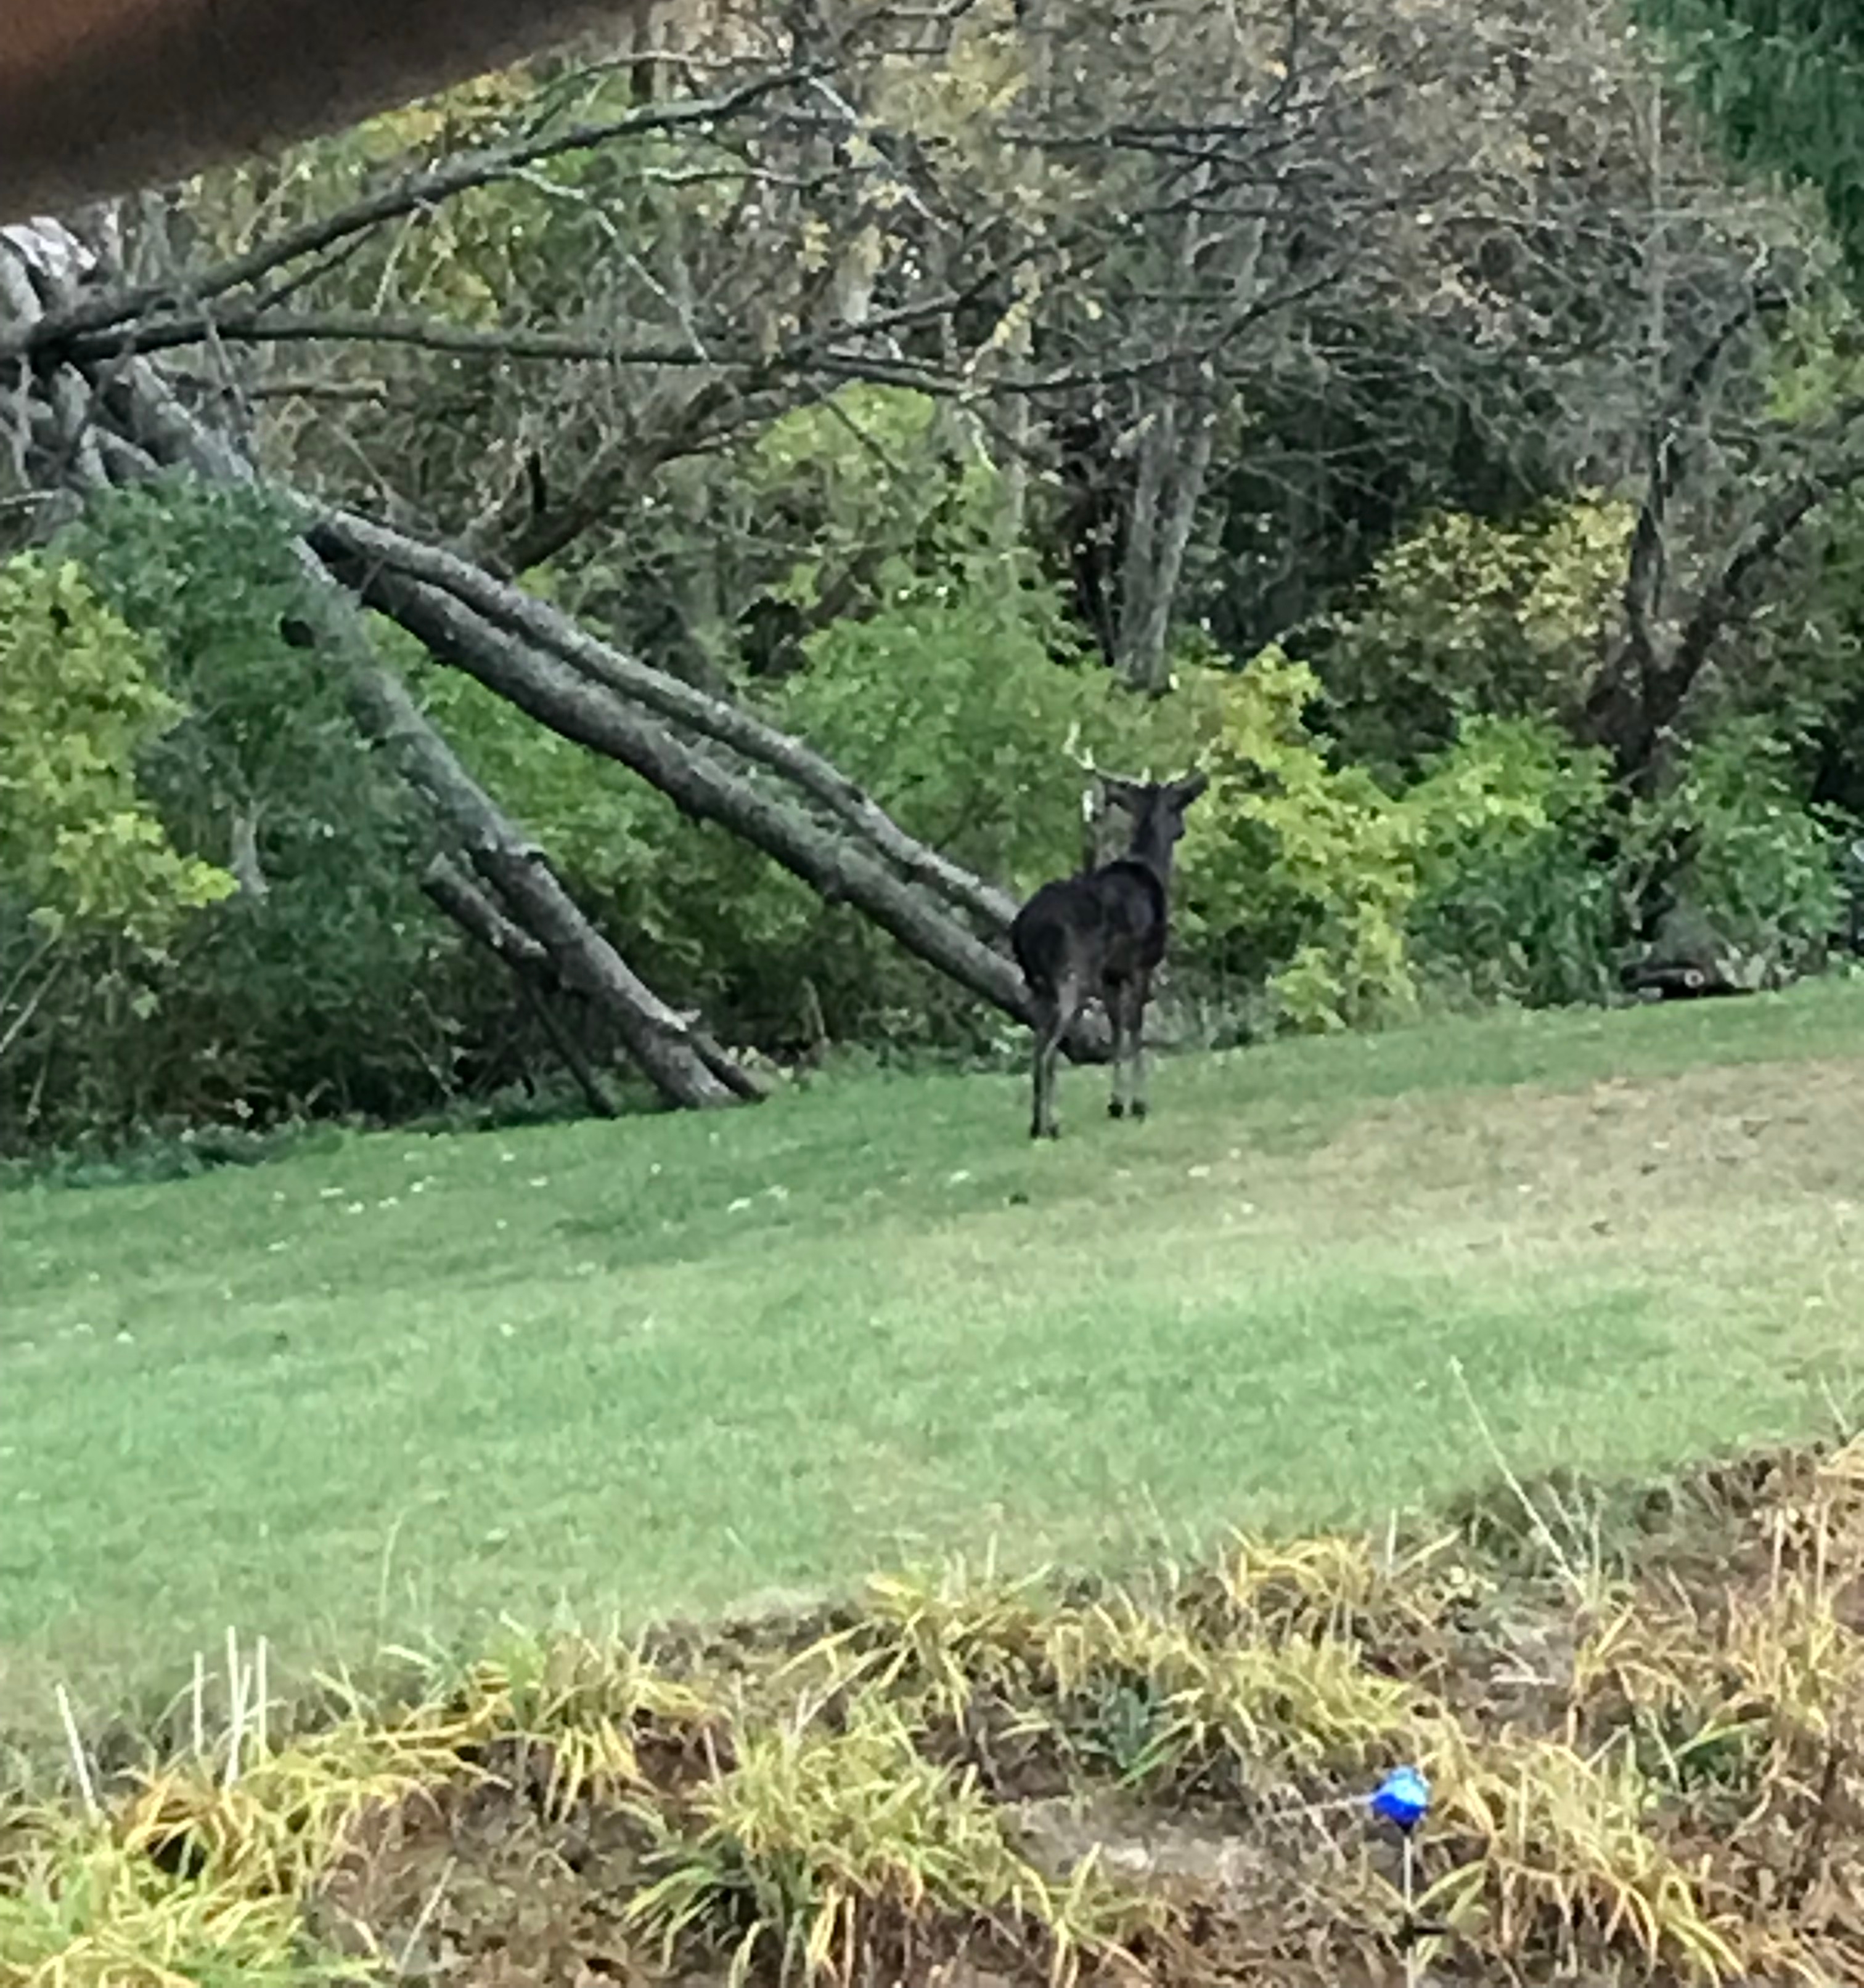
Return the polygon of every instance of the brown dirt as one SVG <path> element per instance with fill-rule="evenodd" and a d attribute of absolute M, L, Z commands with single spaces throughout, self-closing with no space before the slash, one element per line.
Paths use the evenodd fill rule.
<path fill-rule="evenodd" d="M 1747 1983 L 1864 1980 L 1864 1779 L 1854 1740 L 1864 1734 L 1864 1449 L 1756 1455 L 1611 1504 L 1612 1554 L 1588 1567 L 1597 1598 L 1576 1600 L 1563 1570 L 1522 1543 L 1532 1528 L 1505 1503 L 1465 1514 L 1463 1542 L 1417 1584 L 1395 1584 L 1355 1608 L 1351 1631 L 1368 1668 L 1413 1687 L 1419 1705 L 1479 1745 L 1508 1738 L 1568 1743 L 1582 1756 L 1634 1730 L 1660 1638 L 1679 1678 L 1735 1679 L 1739 1625 L 1771 1622 L 1764 1689 L 1757 1670 L 1727 1698 L 1758 1763 L 1699 1777 L 1665 1770 L 1643 1826 L 1678 1865 L 1699 1875 L 1715 1909 L 1756 1929 Z M 1388 1984 L 1700 1980 L 1668 1948 L 1649 1966 L 1623 1928 L 1508 1905 L 1496 1886 L 1409 1977 L 1398 1847 L 1359 1805 L 1382 1763 L 1292 1773 L 1213 1755 L 1136 1793 L 1067 1740 L 1018 1735 L 1013 1692 L 981 1683 L 966 1719 L 929 1728 L 927 1750 L 975 1770 L 1027 1856 L 1058 1878 L 1089 1852 L 1122 1885 L 1162 1902 L 1162 1924 L 1091 1974 L 1175 1988 L 1253 1982 L 1272 1988 L 1388 1988 Z M 628 1905 L 651 1876 L 644 1826 L 621 1800 L 550 1812 L 547 1754 L 501 1741 L 466 1778 L 365 1818 L 314 1903 L 312 1930 L 350 1954 L 372 1956 L 393 1979 L 441 1988 L 598 1988 L 604 1983 L 717 1983 L 729 1973 L 726 1929 L 693 1948 L 670 1978 L 627 1923 Z M 997 1988 L 1048 1980 L 1047 1948 L 1007 1927 L 901 1911 L 877 1915 L 854 1980 Z M 862 1631 L 858 1613 L 669 1637 L 661 1654 L 670 1665 L 722 1686 L 722 1703 L 780 1698 L 785 1664 L 827 1628 Z M 675 1819 L 729 1755 L 639 1719 L 642 1797 Z M 1435 1817 L 1419 1848 L 1419 1891 L 1461 1865 L 1502 1854 L 1455 1813 Z M 1257 1596 L 1257 1620 L 1301 1636 L 1340 1612 L 1292 1591 Z M 1628 1610 L 1647 1639 L 1582 1678 L 1575 1654 Z M 1802 1638 L 1781 1610 L 1783 1595 L 1804 1591 L 1822 1598 L 1815 1633 Z M 1206 1630 L 1221 1618 L 1220 1596 L 1192 1585 L 1179 1598 Z M 833 1728 L 837 1707 L 820 1702 L 814 1716 Z"/>

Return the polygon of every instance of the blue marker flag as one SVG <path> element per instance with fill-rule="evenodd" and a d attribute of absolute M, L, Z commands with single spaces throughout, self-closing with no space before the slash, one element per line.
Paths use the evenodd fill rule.
<path fill-rule="evenodd" d="M 1369 1797 L 1369 1804 L 1375 1814 L 1406 1832 L 1414 1828 L 1427 1813 L 1430 1797 L 1428 1782 L 1419 1770 L 1406 1766 L 1390 1773 Z"/>

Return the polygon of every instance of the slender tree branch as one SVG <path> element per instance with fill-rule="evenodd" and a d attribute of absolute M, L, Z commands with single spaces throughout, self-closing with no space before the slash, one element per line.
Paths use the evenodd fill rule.
<path fill-rule="evenodd" d="M 56 962 L 0 1036 L 0 1061 L 3 1061 L 23 1035 L 54 987 L 63 975 L 69 961 L 62 959 Z"/>
<path fill-rule="evenodd" d="M 216 339 L 230 344 L 338 343 L 401 345 L 462 357 L 685 367 L 716 363 L 750 364 L 756 357 L 747 347 L 726 353 L 703 353 L 689 345 L 622 346 L 614 341 L 567 333 L 449 324 L 443 320 L 337 310 L 305 314 L 240 310 L 225 313 L 154 320 L 73 337 L 64 350 L 74 363 L 90 363 L 130 350 L 145 356 Z"/>
<path fill-rule="evenodd" d="M 1793 533 L 1818 511 L 1864 479 L 1864 448 L 1858 448 L 1822 469 L 1806 472 L 1780 490 L 1761 512 L 1716 577 L 1703 589 L 1679 638 L 1674 662 L 1666 673 L 1666 702 L 1674 708 L 1688 693 L 1717 640 L 1746 619 L 1754 604 L 1755 583 L 1766 566 L 1778 556 Z"/>
<path fill-rule="evenodd" d="M 205 270 L 182 286 L 172 282 L 145 284 L 89 299 L 46 314 L 22 339 L 0 343 L 0 357 L 58 347 L 80 334 L 125 322 L 185 298 L 205 302 L 259 281 L 288 263 L 316 254 L 390 220 L 427 209 L 463 192 L 497 181 L 543 161 L 648 133 L 707 128 L 741 115 L 769 96 L 808 78 L 813 70 L 790 69 L 766 75 L 712 97 L 636 106 L 624 113 L 491 150 L 461 154 L 435 167 L 411 174 L 330 215 L 319 217 Z"/>

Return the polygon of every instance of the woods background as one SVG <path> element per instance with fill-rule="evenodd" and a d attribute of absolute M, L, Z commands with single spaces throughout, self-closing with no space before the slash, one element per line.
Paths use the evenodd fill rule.
<path fill-rule="evenodd" d="M 0 1151 L 16 1159 L 157 1141 L 181 1165 L 306 1118 L 741 1103 L 823 1055 L 1020 1057 L 1023 990 L 1000 941 L 1019 894 L 1081 858 L 1080 762 L 1214 773 L 1183 849 L 1172 984 L 1160 1033 L 1199 1042 L 1382 1023 L 1428 1005 L 1604 1001 L 1648 967 L 1734 989 L 1828 967 L 1856 945 L 1864 773 L 1864 370 L 1855 298 L 1864 247 L 1864 61 L 1838 11 L 1711 0 L 1549 9 L 1453 0 L 800 5 L 651 8 L 573 50 L 188 186 L 0 232 Z"/>

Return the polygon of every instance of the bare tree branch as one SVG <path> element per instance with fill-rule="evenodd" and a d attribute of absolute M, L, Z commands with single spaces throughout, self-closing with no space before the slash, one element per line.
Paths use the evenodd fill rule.
<path fill-rule="evenodd" d="M 459 357 L 673 367 L 756 363 L 757 357 L 746 347 L 722 353 L 685 345 L 621 346 L 614 341 L 560 333 L 449 324 L 443 320 L 399 316 L 367 312 L 326 312 L 300 314 L 252 309 L 172 319 L 157 318 L 72 338 L 63 351 L 75 363 L 86 364 L 131 350 L 146 355 L 203 343 L 211 339 L 238 344 L 364 343 L 407 346 Z"/>
<path fill-rule="evenodd" d="M 762 76 L 712 97 L 635 106 L 624 113 L 488 151 L 461 154 L 434 168 L 411 174 L 331 215 L 317 218 L 200 273 L 181 288 L 167 281 L 112 292 L 50 312 L 25 333 L 0 342 L 0 359 L 57 347 L 79 334 L 126 322 L 185 297 L 198 304 L 255 282 L 287 264 L 323 252 L 389 220 L 419 211 L 471 189 L 493 183 L 543 161 L 648 133 L 705 129 L 739 116 L 771 95 L 809 78 L 810 69 L 787 69 Z"/>
<path fill-rule="evenodd" d="M 1851 452 L 1794 479 L 1770 500 L 1713 580 L 1702 590 L 1678 640 L 1674 661 L 1666 674 L 1666 702 L 1680 707 L 1717 642 L 1744 619 L 1754 606 L 1755 583 L 1765 567 L 1779 555 L 1792 535 L 1822 508 L 1864 479 L 1864 449 L 1854 447 Z"/>
<path fill-rule="evenodd" d="M 1641 678 L 1663 669 L 1654 620 L 1661 610 L 1667 568 L 1666 532 L 1670 504 L 1683 465 L 1681 432 L 1700 409 L 1725 353 L 1735 339 L 1764 311 L 1778 308 L 1785 299 L 1756 285 L 1713 332 L 1679 382 L 1670 403 L 1652 422 L 1647 437 L 1646 490 L 1632 535 L 1622 599 L 1626 630 L 1627 661 Z"/>
<path fill-rule="evenodd" d="M 855 830 L 905 875 L 931 885 L 954 905 L 979 917 L 995 932 L 1006 931 L 1016 909 L 1016 900 L 908 836 L 865 792 L 807 745 L 737 705 L 715 698 L 604 643 L 554 608 L 516 588 L 502 585 L 463 560 L 350 514 L 325 510 L 310 534 L 320 553 L 340 550 L 437 586 L 488 619 L 563 658 L 597 682 L 785 777 L 833 816 Z"/>

